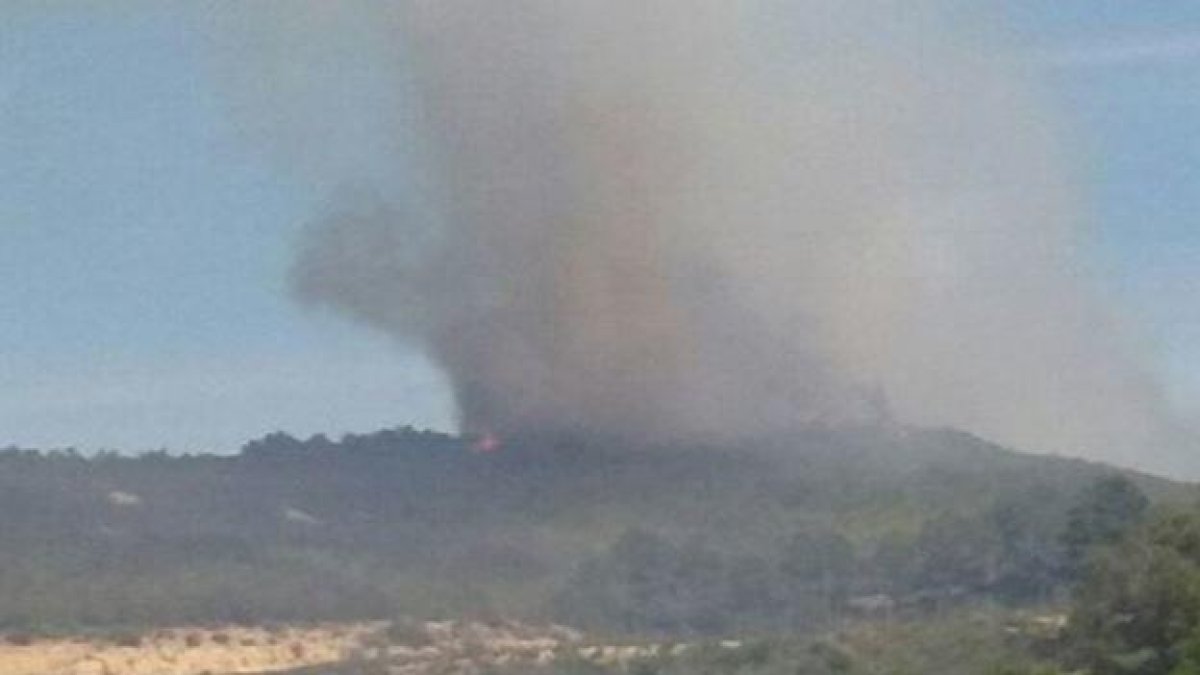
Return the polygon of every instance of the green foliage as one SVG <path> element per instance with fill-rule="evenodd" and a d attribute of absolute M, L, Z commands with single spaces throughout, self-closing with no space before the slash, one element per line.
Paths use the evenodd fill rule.
<path fill-rule="evenodd" d="M 1129 478 L 1119 475 L 1113 475 L 1094 482 L 1084 491 L 1068 513 L 1068 523 L 1062 537 L 1066 552 L 1066 562 L 1072 572 L 1077 573 L 1082 570 L 1087 553 L 1096 547 L 1116 543 L 1125 532 L 1141 520 L 1149 506 L 1149 499 Z"/>
<path fill-rule="evenodd" d="M 405 428 L 332 440 L 320 435 L 303 441 L 279 432 L 250 442 L 237 457 L 52 453 L 0 450 L 0 630 L 40 632 L 104 626 L 456 616 L 497 615 L 578 622 L 602 631 L 713 635 L 729 632 L 815 630 L 884 606 L 903 618 L 963 603 L 1040 601 L 1062 585 L 1060 533 L 1068 518 L 1069 497 L 1105 473 L 1082 462 L 1016 455 L 959 432 L 886 429 L 818 430 L 749 442 L 740 447 L 635 447 L 620 439 L 507 438 L 500 453 L 473 454 L 466 439 Z M 1073 522 L 1093 540 L 1136 502 L 1096 498 L 1108 515 L 1092 523 L 1081 510 Z M 1159 498 L 1178 489 L 1164 482 L 1142 481 Z"/>
<path fill-rule="evenodd" d="M 616 626 L 620 631 L 631 634 L 717 634 L 730 631 L 731 577 L 729 563 L 721 554 L 694 541 L 678 546 L 658 535 L 635 529 L 627 532 L 617 540 L 606 555 L 589 561 L 582 566 L 556 600 L 561 612 L 571 623 L 587 626 Z"/>
<path fill-rule="evenodd" d="M 1117 674 L 1156 675 L 1193 672 L 1200 663 L 1200 561 L 1200 512 L 1193 510 L 1161 512 L 1124 536 L 1121 540 L 1090 555 L 1084 579 L 1075 596 L 1069 640 L 1074 660 L 1101 675 Z"/>

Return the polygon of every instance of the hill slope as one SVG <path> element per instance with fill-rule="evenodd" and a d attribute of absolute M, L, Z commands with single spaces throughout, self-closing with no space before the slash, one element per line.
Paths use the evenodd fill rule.
<path fill-rule="evenodd" d="M 320 436 L 303 442 L 278 433 L 247 444 L 240 456 L 80 456 L 10 450 L 0 456 L 0 629 L 237 621 L 363 619 L 402 615 L 502 614 L 625 632 L 718 633 L 735 629 L 816 627 L 844 613 L 890 607 L 905 610 L 981 596 L 1021 603 L 1053 596 L 1065 577 L 1061 536 L 1080 491 L 1115 470 L 1076 460 L 1020 455 L 956 431 L 901 429 L 816 430 L 729 447 L 640 447 L 617 440 L 508 439 L 487 453 L 469 440 L 405 428 L 331 441 Z M 1191 488 L 1144 476 L 1130 479 L 1155 500 L 1183 499 Z"/>

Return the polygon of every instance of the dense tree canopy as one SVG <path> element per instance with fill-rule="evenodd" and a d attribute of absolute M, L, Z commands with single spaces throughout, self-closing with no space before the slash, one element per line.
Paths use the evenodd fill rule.
<path fill-rule="evenodd" d="M 1103 469 L 1083 462 L 1018 455 L 957 432 L 884 429 L 816 430 L 728 447 L 666 446 L 636 447 L 615 439 L 506 438 L 497 452 L 477 453 L 473 439 L 403 428 L 333 440 L 320 435 L 303 441 L 279 432 L 248 443 L 239 456 L 97 455 L 0 450 L 0 629 L 139 624 L 495 614 L 561 620 L 600 630 L 697 636 L 746 631 L 816 630 L 856 617 L 914 617 L 974 602 L 1037 603 L 1056 596 L 1068 582 L 1064 550 L 1108 541 L 1146 507 L 1140 489 L 1162 500 L 1182 491 L 1172 484 L 1138 477 L 1115 483 Z"/>

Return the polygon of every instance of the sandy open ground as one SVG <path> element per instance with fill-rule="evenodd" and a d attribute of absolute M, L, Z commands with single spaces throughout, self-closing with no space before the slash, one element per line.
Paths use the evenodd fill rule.
<path fill-rule="evenodd" d="M 26 645 L 0 644 L 0 673 L 7 675 L 184 675 L 252 673 L 265 673 L 340 661 L 361 647 L 365 639 L 379 631 L 382 624 L 363 623 L 273 629 L 235 627 L 223 628 L 183 628 L 154 631 L 138 637 L 136 647 L 128 639 L 119 644 L 110 641 L 87 639 L 56 639 L 38 640 Z"/>

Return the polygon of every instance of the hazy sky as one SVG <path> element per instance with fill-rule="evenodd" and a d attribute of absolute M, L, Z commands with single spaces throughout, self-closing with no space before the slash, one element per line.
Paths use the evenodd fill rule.
<path fill-rule="evenodd" d="M 279 428 L 301 434 L 369 429 L 403 423 L 447 428 L 452 417 L 444 385 L 422 359 L 398 353 L 381 338 L 334 318 L 298 308 L 285 291 L 285 276 L 297 237 L 321 191 L 242 141 L 225 95 L 211 77 L 211 37 L 197 31 L 186 2 L 101 4 L 97 2 L 0 2 L 0 396 L 0 445 L 234 450 L 246 438 Z M 1157 370 L 1183 408 L 1200 411 L 1200 140 L 1200 4 L 1189 1 L 1137 3 L 1120 0 L 1004 0 L 1003 30 L 1039 72 L 1068 132 L 1097 232 L 1093 254 L 1108 291 L 1128 304 L 1141 324 Z"/>

